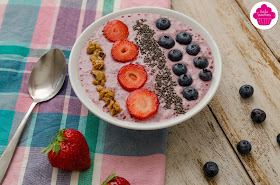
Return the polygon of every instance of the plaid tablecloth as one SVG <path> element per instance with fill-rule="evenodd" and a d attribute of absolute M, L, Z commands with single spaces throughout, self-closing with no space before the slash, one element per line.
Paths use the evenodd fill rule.
<path fill-rule="evenodd" d="M 104 122 L 87 110 L 78 99 L 72 89 L 67 75 L 62 89 L 56 97 L 47 102 L 41 103 L 35 107 L 28 121 L 3 184 L 8 185 L 23 184 L 27 185 L 70 184 L 100 184 L 112 172 L 117 171 L 117 175 L 124 177 L 133 185 L 164 185 L 165 155 L 167 133 L 166 129 L 154 131 L 138 131 L 123 129 Z M 32 102 L 27 89 L 27 84 L 30 73 L 37 60 L 47 51 L 52 48 L 58 48 L 62 50 L 68 60 L 71 49 L 76 39 L 85 28 L 95 20 L 113 11 L 134 6 L 158 6 L 168 8 L 170 4 L 169 0 L 90 0 L 0 0 L 0 7 L 0 137 L 0 153 L 1 155 Z M 89 145 L 92 164 L 90 168 L 83 172 L 71 172 L 53 168 L 48 161 L 47 156 L 39 153 L 44 147 L 48 146 L 50 139 L 61 128 L 72 128 L 77 129 L 84 134 Z"/>

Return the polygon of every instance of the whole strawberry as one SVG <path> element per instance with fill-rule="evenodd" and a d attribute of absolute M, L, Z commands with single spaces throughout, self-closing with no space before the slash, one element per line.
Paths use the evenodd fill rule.
<path fill-rule="evenodd" d="M 74 129 L 62 129 L 55 135 L 53 137 L 49 146 L 40 152 L 43 152 L 48 155 L 49 162 L 50 162 L 53 167 L 55 167 L 66 170 L 73 171 L 82 171 L 88 169 L 91 163 L 89 148 L 85 138 L 80 132 Z M 52 142 L 52 141 L 56 135 L 56 138 L 54 142 Z"/>
<path fill-rule="evenodd" d="M 130 185 L 130 183 L 124 178 L 117 176 L 116 177 L 116 173 L 114 173 L 110 175 L 102 184 L 103 185 Z"/>

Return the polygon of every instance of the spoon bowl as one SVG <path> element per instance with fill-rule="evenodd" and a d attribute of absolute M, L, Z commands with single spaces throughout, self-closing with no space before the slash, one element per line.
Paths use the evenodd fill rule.
<path fill-rule="evenodd" d="M 36 102 L 40 102 L 48 100 L 55 96 L 58 93 L 62 86 L 65 79 L 66 71 L 66 64 L 64 55 L 62 51 L 58 49 L 53 49 L 41 57 L 32 70 L 32 71 L 29 78 L 28 85 L 28 90 L 30 95 L 33 99 Z"/>
<path fill-rule="evenodd" d="M 2 154 L 0 158 L 0 184 L 1 184 L 8 168 L 21 135 L 29 116 L 37 103 L 41 102 L 46 101 L 52 98 L 58 93 L 62 86 L 64 82 L 66 74 L 66 62 L 65 57 L 62 51 L 58 49 L 52 49 L 41 57 L 35 65 L 31 72 L 28 83 L 28 90 L 30 95 L 33 99 L 33 102 L 30 107 L 17 129 L 15 133 L 6 148 Z"/>

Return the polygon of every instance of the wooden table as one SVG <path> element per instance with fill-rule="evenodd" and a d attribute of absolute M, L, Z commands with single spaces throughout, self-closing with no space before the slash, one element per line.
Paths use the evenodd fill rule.
<path fill-rule="evenodd" d="M 280 56 L 280 22 L 272 28 L 264 31 L 256 29 L 251 23 L 249 18 L 251 8 L 260 0 L 172 0 L 172 9 L 190 16 L 202 24 L 211 34 L 218 45 L 222 56 L 223 66 L 223 73 L 221 83 L 215 96 L 206 108 L 191 119 L 169 129 L 166 165 L 166 185 L 205 184 L 219 184 L 223 185 L 230 184 L 267 184 L 280 185 L 280 148 L 276 141 L 276 137 L 280 132 L 280 66 L 279 62 Z M 215 161 L 219 167 L 219 174 L 213 178 L 207 178 L 203 175 L 202 168 L 207 161 Z M 251 121 L 250 113 L 253 108 L 261 108 L 267 113 L 267 120 L 261 124 L 255 124 Z M 252 151 L 247 155 L 240 155 L 236 148 L 237 143 L 244 139 L 250 141 L 252 145 Z M 241 99 L 238 90 L 243 84 L 251 84 L 255 90 L 254 95 L 248 99 Z M 276 8 L 280 11 L 280 0 L 269 0 Z"/>

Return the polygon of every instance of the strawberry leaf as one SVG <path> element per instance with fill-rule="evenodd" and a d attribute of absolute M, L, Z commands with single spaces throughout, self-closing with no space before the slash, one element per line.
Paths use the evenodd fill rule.
<path fill-rule="evenodd" d="M 66 129 L 61 129 L 63 130 L 59 130 L 59 135 L 61 135 L 62 136 L 65 130 L 66 132 Z"/>
<path fill-rule="evenodd" d="M 103 185 L 107 185 L 107 183 L 108 183 L 114 179 L 116 178 L 116 172 L 115 172 L 109 176 L 102 184 Z"/>
<path fill-rule="evenodd" d="M 61 129 L 63 130 L 59 130 L 59 132 L 53 135 L 52 139 L 51 137 L 50 145 L 41 151 L 39 152 L 41 153 L 45 152 L 43 153 L 47 154 L 51 151 L 56 152 L 54 153 L 58 154 L 61 148 L 60 146 L 60 142 L 62 142 L 66 140 L 67 139 L 69 139 L 64 137 L 63 138 L 63 133 L 68 129 Z M 56 138 L 54 142 L 53 139 L 55 138 Z"/>
<path fill-rule="evenodd" d="M 61 137 L 63 136 L 58 136 L 57 139 L 57 141 L 60 141 L 58 142 L 66 140 L 68 138 Z"/>
<path fill-rule="evenodd" d="M 59 152 L 61 147 L 60 146 L 59 142 L 57 142 L 58 143 L 55 143 L 54 147 L 54 151 L 57 155 Z"/>
<path fill-rule="evenodd" d="M 43 152 L 46 154 L 48 154 L 48 151 L 49 153 L 52 149 L 52 145 L 49 145 L 49 146 L 40 151 L 40 153 L 44 153 Z"/>
<path fill-rule="evenodd" d="M 48 154 L 52 149 L 52 145 L 50 145 L 45 152 L 45 154 Z"/>
<path fill-rule="evenodd" d="M 56 133 L 56 135 L 55 133 L 51 139 L 50 144 L 52 144 L 54 138 L 57 137 L 58 133 Z"/>

